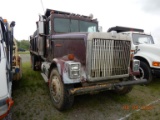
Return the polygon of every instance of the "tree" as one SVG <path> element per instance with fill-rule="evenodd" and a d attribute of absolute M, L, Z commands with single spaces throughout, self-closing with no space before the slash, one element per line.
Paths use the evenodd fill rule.
<path fill-rule="evenodd" d="M 25 50 L 29 50 L 29 41 L 27 40 L 23 40 L 19 41 L 15 40 L 17 41 L 18 48 L 25 49 Z"/>

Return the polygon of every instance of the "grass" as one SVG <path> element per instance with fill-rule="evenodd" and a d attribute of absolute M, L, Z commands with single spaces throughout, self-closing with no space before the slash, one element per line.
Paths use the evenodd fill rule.
<path fill-rule="evenodd" d="M 20 51 L 17 53 L 22 54 L 30 54 L 30 52 L 29 51 L 21 52 Z"/>
<path fill-rule="evenodd" d="M 98 94 L 84 95 L 80 96 L 76 96 L 74 104 L 72 108 L 64 112 L 60 112 L 56 110 L 51 101 L 49 94 L 48 86 L 41 77 L 40 72 L 36 71 L 36 72 L 31 69 L 29 62 L 23 64 L 23 76 L 21 80 L 13 83 L 13 98 L 15 103 L 13 107 L 13 119 L 20 120 L 76 120 L 101 120 L 105 119 L 109 120 L 118 119 L 125 116 L 127 114 L 133 112 L 133 114 L 128 118 L 129 120 L 140 119 L 160 119 L 159 110 L 160 112 L 160 102 L 153 104 L 153 109 L 149 110 L 142 110 L 138 112 L 135 112 L 136 109 L 133 109 L 133 106 L 141 107 L 146 105 L 155 100 L 160 99 L 160 81 L 158 78 L 150 84 L 146 86 L 135 86 L 132 91 L 128 94 L 124 96 L 115 95 L 109 92 L 103 92 Z M 125 109 L 125 105 L 129 107 L 129 109 Z"/>

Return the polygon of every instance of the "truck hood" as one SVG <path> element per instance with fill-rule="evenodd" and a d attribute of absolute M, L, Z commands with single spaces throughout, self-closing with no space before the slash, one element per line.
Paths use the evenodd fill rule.
<path fill-rule="evenodd" d="M 160 46 L 156 44 L 139 44 L 138 47 L 140 50 L 144 50 L 148 52 L 152 52 L 159 53 L 160 51 Z"/>
<path fill-rule="evenodd" d="M 55 47 L 53 48 L 54 54 L 54 58 L 60 58 L 69 54 L 74 54 L 75 56 L 75 58 L 77 58 L 81 64 L 85 66 L 86 65 L 86 61 L 87 51 L 91 45 L 91 41 L 95 38 L 96 39 L 103 39 L 116 40 L 120 41 L 118 40 L 130 41 L 130 37 L 122 34 L 114 34 L 103 32 L 94 32 L 90 33 L 84 32 L 77 32 L 75 33 L 70 33 L 60 34 L 52 35 L 51 38 L 53 42 L 52 42 Z"/>
<path fill-rule="evenodd" d="M 52 35 L 51 38 L 54 39 L 60 39 L 62 38 L 65 39 L 63 38 L 68 39 L 76 39 L 74 38 L 79 39 L 84 39 L 86 42 L 88 34 L 87 32 L 74 32 L 72 33 L 67 33 Z"/>
<path fill-rule="evenodd" d="M 138 47 L 139 51 L 135 54 L 135 57 L 138 56 L 142 57 L 146 59 L 150 65 L 151 66 L 153 67 L 152 64 L 153 61 L 157 61 L 160 62 L 160 46 L 159 46 L 155 44 L 142 44 L 138 45 Z"/>

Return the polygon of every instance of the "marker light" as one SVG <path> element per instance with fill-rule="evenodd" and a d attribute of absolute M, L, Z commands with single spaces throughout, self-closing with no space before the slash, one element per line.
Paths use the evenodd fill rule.
<path fill-rule="evenodd" d="M 160 62 L 153 61 L 152 64 L 154 66 L 158 66 L 156 67 L 160 66 Z"/>
<path fill-rule="evenodd" d="M 130 53 L 130 59 L 133 60 L 134 54 L 134 50 L 131 50 Z"/>
<path fill-rule="evenodd" d="M 74 60 L 74 55 L 72 54 L 68 54 L 68 59 L 70 60 Z"/>
<path fill-rule="evenodd" d="M 3 19 L 3 22 L 6 23 L 7 23 L 7 19 Z"/>

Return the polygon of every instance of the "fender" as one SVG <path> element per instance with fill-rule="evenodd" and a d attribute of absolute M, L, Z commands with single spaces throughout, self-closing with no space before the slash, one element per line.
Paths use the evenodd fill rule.
<path fill-rule="evenodd" d="M 160 68 L 160 67 L 156 67 L 152 66 L 152 62 L 160 59 L 159 58 L 159 57 L 153 54 L 152 55 L 145 52 L 141 53 L 143 52 L 138 52 L 138 53 L 134 55 L 134 58 L 138 59 L 138 57 L 139 57 L 146 60 L 148 63 L 150 67 L 156 68 Z"/>
<path fill-rule="evenodd" d="M 86 75 L 84 67 L 81 67 L 81 77 L 76 79 L 71 79 L 69 78 L 68 67 L 68 63 L 75 62 L 79 62 L 79 60 L 75 58 L 73 61 L 70 61 L 67 56 L 65 56 L 61 58 L 54 58 L 50 66 L 50 72 L 51 72 L 52 69 L 56 67 L 57 68 L 60 75 L 64 84 L 67 84 L 80 83 L 82 80 L 83 82 L 86 81 Z M 49 74 L 50 77 L 50 73 Z"/>
<path fill-rule="evenodd" d="M 160 54 L 159 53 L 160 49 L 158 45 L 154 44 L 139 44 L 138 47 L 140 50 L 139 49 L 138 53 L 135 54 L 135 57 L 140 57 L 146 60 L 151 68 L 159 68 L 160 70 L 160 67 L 157 67 L 156 65 L 156 67 L 152 65 L 152 63 L 153 61 L 160 62 Z"/>
<path fill-rule="evenodd" d="M 65 61 L 63 59 L 59 58 L 54 58 L 50 66 L 50 71 L 51 69 L 56 67 L 57 68 L 60 75 L 62 75 Z"/>

